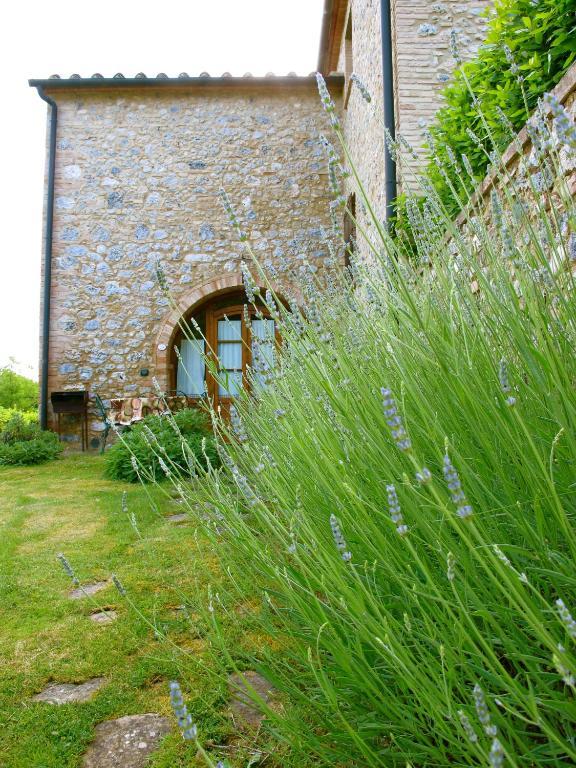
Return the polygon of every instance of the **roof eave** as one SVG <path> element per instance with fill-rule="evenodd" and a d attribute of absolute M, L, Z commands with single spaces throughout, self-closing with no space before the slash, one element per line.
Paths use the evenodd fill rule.
<path fill-rule="evenodd" d="M 343 31 L 346 12 L 348 5 L 348 0 L 325 0 L 321 30 L 321 34 L 318 61 L 318 71 L 326 76 L 336 70 L 338 62 L 339 46 L 340 41 Z"/>
<path fill-rule="evenodd" d="M 313 75 L 301 77 L 297 76 L 235 77 L 230 76 L 220 77 L 154 78 L 68 78 L 29 79 L 28 83 L 30 87 L 38 88 L 44 90 L 65 90 L 112 88 L 116 89 L 137 87 L 138 88 L 204 88 L 212 86 L 245 87 L 264 87 L 307 86 L 316 85 L 316 79 Z M 335 88 L 343 84 L 343 76 L 333 75 L 328 80 Z"/>

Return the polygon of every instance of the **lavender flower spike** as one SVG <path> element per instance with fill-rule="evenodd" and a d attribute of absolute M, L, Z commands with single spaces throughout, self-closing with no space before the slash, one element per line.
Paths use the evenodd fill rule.
<path fill-rule="evenodd" d="M 448 487 L 451 492 L 451 497 L 452 501 L 457 507 L 456 512 L 459 517 L 464 519 L 471 516 L 473 512 L 472 506 L 468 502 L 462 488 L 458 473 L 452 464 L 449 456 L 446 452 L 443 463 L 443 472 Z"/>
<path fill-rule="evenodd" d="M 193 723 L 190 715 L 184 702 L 182 692 L 179 683 L 175 681 L 169 682 L 170 692 L 170 701 L 184 740 L 196 740 L 197 736 L 197 726 Z"/>
<path fill-rule="evenodd" d="M 351 82 L 356 85 L 363 99 L 368 103 L 372 102 L 372 98 L 367 88 L 357 74 L 353 73 L 350 78 Z"/>
<path fill-rule="evenodd" d="M 111 577 L 114 585 L 121 596 L 125 597 L 127 594 L 126 590 L 118 578 L 114 573 Z"/>
<path fill-rule="evenodd" d="M 237 410 L 236 406 L 232 404 L 229 409 L 230 417 L 230 421 L 233 433 L 239 442 L 243 443 L 247 442 L 248 438 L 241 418 Z"/>
<path fill-rule="evenodd" d="M 516 398 L 509 393 L 513 390 L 512 389 L 509 383 L 507 365 L 505 358 L 501 358 L 499 365 L 499 380 L 502 391 L 506 396 L 506 404 L 510 407 L 514 406 L 516 402 Z"/>
<path fill-rule="evenodd" d="M 562 599 L 557 599 L 555 603 L 561 620 L 565 627 L 570 637 L 574 640 L 576 640 L 576 622 L 568 610 Z"/>
<path fill-rule="evenodd" d="M 557 137 L 562 144 L 573 150 L 576 149 L 576 126 L 572 118 L 554 94 L 550 93 L 546 93 L 543 97 L 542 102 L 550 109 L 553 119 L 553 123 L 556 130 Z"/>
<path fill-rule="evenodd" d="M 337 548 L 340 551 L 342 559 L 346 562 L 350 562 L 352 555 L 348 550 L 346 542 L 342 534 L 338 519 L 332 514 L 330 517 L 330 524 L 334 540 Z"/>
<path fill-rule="evenodd" d="M 396 525 L 396 530 L 399 535 L 404 537 L 408 532 L 408 527 L 404 522 L 402 513 L 396 490 L 394 485 L 387 485 L 386 487 L 388 498 L 389 513 L 393 523 Z"/>
<path fill-rule="evenodd" d="M 317 72 L 316 77 L 319 93 L 324 110 L 329 114 L 331 124 L 335 128 L 339 128 L 340 125 L 339 120 L 336 114 L 336 110 L 335 105 L 328 91 L 325 80 L 321 73 Z"/>
<path fill-rule="evenodd" d="M 474 700 L 478 718 L 486 734 L 495 738 L 497 731 L 496 726 L 491 723 L 490 714 L 487 707 L 483 691 L 479 684 L 475 684 L 473 691 Z"/>
<path fill-rule="evenodd" d="M 461 65 L 462 61 L 459 49 L 459 44 L 457 31 L 453 28 L 450 33 L 450 48 L 451 54 L 457 65 Z"/>
<path fill-rule="evenodd" d="M 386 418 L 386 423 L 391 431 L 392 436 L 398 448 L 405 452 L 411 450 L 411 442 L 403 425 L 402 418 L 399 414 L 394 398 L 390 389 L 385 388 L 381 388 L 381 393 L 383 398 L 384 414 Z"/>
<path fill-rule="evenodd" d="M 471 743 L 477 743 L 478 739 L 477 735 L 474 730 L 467 715 L 461 710 L 459 710 L 458 715 L 463 728 L 468 738 Z"/>
<path fill-rule="evenodd" d="M 489 755 L 489 761 L 491 768 L 502 768 L 504 760 L 504 752 L 502 746 L 497 738 L 494 738 L 491 747 Z"/>
<path fill-rule="evenodd" d="M 58 553 L 57 558 L 60 562 L 64 570 L 71 579 L 74 585 L 78 585 L 79 581 L 75 574 L 74 570 L 67 559 L 63 553 Z"/>
<path fill-rule="evenodd" d="M 241 241 L 246 241 L 248 238 L 246 233 L 241 228 L 240 223 L 227 194 L 224 189 L 220 188 L 218 193 L 223 207 L 229 219 L 230 223 L 236 230 Z"/>

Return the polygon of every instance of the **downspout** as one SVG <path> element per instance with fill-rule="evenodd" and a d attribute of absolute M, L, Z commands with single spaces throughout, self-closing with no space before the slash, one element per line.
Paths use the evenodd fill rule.
<path fill-rule="evenodd" d="M 387 134 L 385 138 L 385 187 L 386 221 L 389 225 L 394 214 L 394 206 L 397 195 L 397 178 L 396 163 L 391 153 L 389 145 L 389 138 L 395 140 L 395 113 L 394 90 L 393 55 L 393 46 L 391 16 L 391 0 L 381 0 L 381 33 L 383 88 L 383 108 L 384 124 Z"/>
<path fill-rule="evenodd" d="M 57 114 L 57 103 L 45 94 L 42 86 L 37 86 L 38 95 L 50 106 L 50 129 L 47 188 L 46 213 L 46 223 L 44 236 L 43 301 L 43 307 L 41 323 L 41 336 L 42 334 L 40 365 L 40 426 L 43 430 L 47 429 L 48 421 L 48 378 L 51 284 L 52 258 L 52 248 L 54 213 L 55 164 L 56 154 Z"/>

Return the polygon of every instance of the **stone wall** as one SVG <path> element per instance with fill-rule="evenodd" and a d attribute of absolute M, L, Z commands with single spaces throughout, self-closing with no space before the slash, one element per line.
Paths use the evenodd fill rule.
<path fill-rule="evenodd" d="M 353 162 L 375 212 L 380 220 L 384 220 L 386 211 L 385 190 L 383 111 L 383 90 L 380 17 L 380 0 L 351 0 L 348 5 L 344 30 L 351 21 L 352 29 L 352 52 L 351 71 L 357 74 L 369 91 L 372 101 L 367 105 L 359 91 L 347 78 L 344 85 L 343 108 L 343 129 Z M 337 68 L 339 72 L 346 73 L 346 43 L 345 34 L 341 38 Z M 356 214 L 361 228 L 370 230 L 370 218 L 358 201 Z M 350 181 L 348 193 L 355 187 Z M 363 241 L 359 238 L 360 247 Z"/>
<path fill-rule="evenodd" d="M 485 37 L 487 20 L 485 13 L 493 4 L 493 0 L 443 0 L 437 3 L 430 0 L 393 0 L 392 11 L 393 36 L 395 41 L 394 54 L 396 128 L 417 151 L 421 148 L 424 138 L 423 133 L 432 120 L 441 103 L 440 91 L 446 86 L 455 64 L 450 49 L 450 34 L 453 29 L 457 32 L 460 55 L 465 60 L 473 59 Z M 422 162 L 412 160 L 406 162 L 401 181 L 406 185 L 410 184 L 412 173 Z"/>
<path fill-rule="evenodd" d="M 441 2 L 426 0 L 392 0 L 392 19 L 396 128 L 416 148 L 420 148 L 424 139 L 423 133 L 441 104 L 440 91 L 446 84 L 454 65 L 450 52 L 450 31 L 457 29 L 461 54 L 464 60 L 473 57 L 484 38 L 486 27 L 485 12 L 492 0 L 445 0 Z M 343 128 L 352 159 L 377 217 L 384 221 L 386 212 L 385 191 L 383 105 L 380 0 L 342 0 L 333 4 L 334 19 L 320 60 L 323 67 L 332 67 L 337 60 L 336 71 L 346 74 L 343 98 Z M 365 83 L 373 101 L 368 105 L 348 77 L 353 71 Z M 357 204 L 357 221 L 366 232 L 373 232 L 367 212 Z M 419 163 L 409 160 L 404 167 L 404 180 L 399 168 L 399 192 Z M 354 191 L 353 181 L 346 184 L 346 196 Z M 359 237 L 360 252 L 366 257 L 368 251 Z"/>
<path fill-rule="evenodd" d="M 305 78 L 298 83 L 210 86 L 169 87 L 70 88 L 46 90 L 58 102 L 58 116 L 48 390 L 87 389 L 105 398 L 150 392 L 154 375 L 162 387 L 167 387 L 167 339 L 176 315 L 154 279 L 156 261 L 162 262 L 176 302 L 184 312 L 199 297 L 213 290 L 240 285 L 239 265 L 244 255 L 216 196 L 220 186 L 226 188 L 258 255 L 289 277 L 306 258 L 322 270 L 329 255 L 322 239 L 322 227 L 330 229 L 325 155 L 317 135 L 328 130 L 313 79 Z M 93 410 L 90 417 L 91 444 L 103 426 Z M 338 85 L 330 84 L 337 98 Z"/>

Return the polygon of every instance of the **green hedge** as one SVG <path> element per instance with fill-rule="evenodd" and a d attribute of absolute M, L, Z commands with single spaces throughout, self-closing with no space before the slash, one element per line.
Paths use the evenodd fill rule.
<path fill-rule="evenodd" d="M 0 465 L 30 465 L 42 463 L 56 458 L 62 452 L 62 447 L 56 434 L 49 431 L 43 431 L 23 413 L 15 412 L 0 430 Z"/>
<path fill-rule="evenodd" d="M 172 423 L 167 417 L 149 416 L 124 433 L 121 438 L 106 453 L 106 476 L 112 479 L 134 482 L 141 480 L 145 482 L 162 479 L 165 474 L 162 463 L 174 474 L 187 473 L 187 460 L 191 454 L 205 467 L 207 456 L 214 467 L 219 463 L 208 421 L 204 413 L 194 409 L 186 409 L 173 414 Z M 139 472 L 135 471 L 133 458 L 138 462 Z"/>
<path fill-rule="evenodd" d="M 576 58 L 576 0 L 496 0 L 486 40 L 475 59 L 463 65 L 463 72 L 457 71 L 452 82 L 443 92 L 445 106 L 439 110 L 430 131 L 438 148 L 437 153 L 443 169 L 458 190 L 462 188 L 446 151 L 447 144 L 459 156 L 464 154 L 468 157 L 478 183 L 484 177 L 489 162 L 486 154 L 466 132 L 469 128 L 487 144 L 488 128 L 500 151 L 510 143 L 510 133 L 499 117 L 498 109 L 502 109 L 516 132 L 521 128 L 540 97 L 556 85 Z M 461 204 L 453 196 L 435 161 L 431 159 L 426 167 L 433 184 L 450 213 L 458 213 Z M 465 76 L 481 105 L 482 119 L 475 107 Z M 507 59 L 505 45 L 509 48 L 518 67 L 518 76 Z M 398 216 L 402 219 L 403 204 L 400 199 Z"/>

